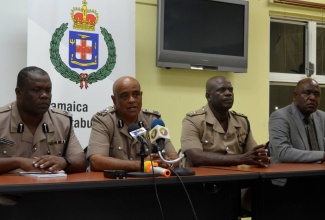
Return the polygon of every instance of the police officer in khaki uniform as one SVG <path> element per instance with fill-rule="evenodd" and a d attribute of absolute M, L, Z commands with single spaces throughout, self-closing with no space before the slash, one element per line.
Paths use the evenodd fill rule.
<path fill-rule="evenodd" d="M 208 102 L 203 108 L 187 114 L 183 121 L 181 139 L 181 145 L 182 151 L 187 155 L 187 163 L 192 166 L 209 165 L 215 165 L 226 166 L 243 164 L 250 165 L 256 165 L 266 167 L 269 162 L 265 145 L 257 145 L 253 138 L 248 119 L 243 115 L 229 110 L 233 104 L 233 88 L 230 82 L 224 77 L 213 77 L 206 82 L 206 98 Z"/>
<path fill-rule="evenodd" d="M 250 126 L 246 116 L 237 113 L 233 111 L 229 111 L 229 119 L 228 130 L 225 132 L 220 124 L 215 117 L 208 104 L 200 109 L 189 113 L 187 115 L 183 122 L 182 148 L 184 152 L 193 148 L 200 149 L 206 152 L 218 153 L 224 155 L 237 155 L 252 150 L 257 145 L 252 136 L 252 132 L 250 132 Z M 234 165 L 234 163 L 226 164 L 230 161 L 228 159 L 225 163 L 218 165 Z M 188 160 L 188 165 L 192 166 L 197 164 L 190 163 L 193 161 Z M 196 131 L 193 131 L 193 126 L 195 126 Z M 201 138 L 194 138 L 197 136 Z M 213 165 L 217 165 L 217 161 L 216 163 Z"/>
<path fill-rule="evenodd" d="M 140 157 L 135 154 L 140 153 L 141 143 L 131 137 L 128 131 L 128 126 L 134 124 L 144 128 L 149 131 L 153 120 L 160 117 L 160 112 L 154 111 L 142 110 L 142 93 L 139 82 L 132 77 L 126 76 L 118 79 L 114 82 L 112 99 L 114 103 L 114 107 L 110 107 L 96 114 L 92 118 L 92 128 L 88 147 L 87 156 L 90 161 L 90 167 L 92 171 L 101 171 L 106 169 L 115 170 L 140 171 Z M 165 148 L 166 159 L 175 159 L 179 157 L 170 141 L 166 141 Z M 152 153 L 151 158 L 161 166 L 166 167 L 168 166 L 160 159 L 158 154 Z M 149 154 L 144 160 L 150 160 L 150 156 Z M 150 150 L 152 147 L 150 143 Z M 151 152 L 147 151 L 148 154 Z"/>
<path fill-rule="evenodd" d="M 228 110 L 232 107 L 234 98 L 233 88 L 229 80 L 224 77 L 216 77 L 209 78 L 206 84 L 206 92 L 205 96 L 208 103 L 201 109 L 190 113 L 183 119 L 181 139 L 181 149 L 187 157 L 186 163 L 190 166 L 226 166 L 246 164 L 247 165 L 257 165 L 263 167 L 267 167 L 269 163 L 269 159 L 264 145 L 257 145 L 250 130 L 249 122 L 246 116 Z M 243 185 L 242 194 L 242 204 L 243 212 L 238 214 L 244 217 L 247 211 L 251 211 L 250 198 L 250 194 Z"/>
<path fill-rule="evenodd" d="M 16 101 L 10 104 L 0 108 L 0 173 L 22 171 L 56 172 L 62 170 L 69 172 L 82 172 L 86 170 L 84 152 L 74 132 L 71 121 L 71 115 L 59 109 L 50 108 L 52 94 L 51 93 L 52 85 L 49 75 L 43 70 L 37 67 L 26 67 L 19 72 L 17 80 L 16 95 Z"/>

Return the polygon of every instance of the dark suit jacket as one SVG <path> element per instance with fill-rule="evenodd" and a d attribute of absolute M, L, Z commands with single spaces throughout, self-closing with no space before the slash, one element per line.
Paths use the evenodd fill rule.
<path fill-rule="evenodd" d="M 324 142 L 325 132 L 325 112 L 318 110 L 312 114 L 314 121 L 319 148 L 319 151 L 311 151 L 310 148 L 306 131 L 304 123 L 299 114 L 297 107 L 292 103 L 292 104 L 278 110 L 274 111 L 271 115 L 269 119 L 269 137 L 270 143 L 271 163 L 279 163 L 284 162 L 290 163 L 294 162 L 307 163 L 321 162 L 323 158 L 325 140 Z"/>

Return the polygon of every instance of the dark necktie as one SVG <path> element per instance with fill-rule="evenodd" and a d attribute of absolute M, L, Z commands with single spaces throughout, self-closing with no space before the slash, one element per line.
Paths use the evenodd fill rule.
<path fill-rule="evenodd" d="M 311 116 L 307 117 L 306 118 L 307 124 L 307 128 L 310 142 L 310 146 L 312 150 L 317 150 L 315 151 L 319 150 L 317 141 L 314 127 L 313 121 L 311 117 Z"/>

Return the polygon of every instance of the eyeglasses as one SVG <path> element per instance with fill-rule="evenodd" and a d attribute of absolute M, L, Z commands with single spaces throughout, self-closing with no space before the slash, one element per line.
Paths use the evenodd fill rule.
<path fill-rule="evenodd" d="M 127 101 L 129 100 L 131 96 L 135 99 L 138 100 L 140 100 L 142 96 L 141 93 L 142 92 L 135 92 L 131 93 L 122 93 L 119 97 L 119 99 L 123 101 Z"/>

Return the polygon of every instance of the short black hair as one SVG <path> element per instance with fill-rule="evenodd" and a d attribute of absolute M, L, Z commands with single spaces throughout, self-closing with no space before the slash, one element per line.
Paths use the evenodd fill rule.
<path fill-rule="evenodd" d="M 38 67 L 34 66 L 24 67 L 18 74 L 17 79 L 17 87 L 23 87 L 23 86 L 25 83 L 30 74 L 48 75 L 48 73 L 44 70 Z"/>

